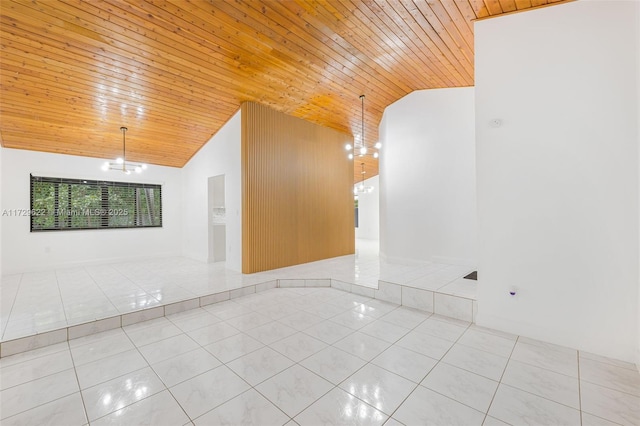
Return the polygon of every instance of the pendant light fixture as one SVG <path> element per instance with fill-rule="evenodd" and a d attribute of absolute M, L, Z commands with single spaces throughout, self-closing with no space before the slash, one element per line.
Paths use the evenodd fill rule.
<path fill-rule="evenodd" d="M 133 172 L 140 173 L 147 168 L 146 164 L 132 163 L 126 161 L 126 138 L 125 134 L 128 129 L 124 126 L 120 128 L 123 138 L 123 156 L 118 158 L 113 162 L 105 162 L 102 166 L 102 171 L 114 170 L 121 171 L 128 175 Z"/>
<path fill-rule="evenodd" d="M 365 164 L 363 161 L 361 164 L 361 181 L 360 183 L 355 185 L 354 188 L 354 193 L 355 195 L 367 193 L 371 193 L 375 187 L 371 186 L 365 186 L 365 183 L 364 185 L 366 171 L 365 170 Z"/>
<path fill-rule="evenodd" d="M 346 144 L 345 148 L 348 152 L 348 158 L 352 159 L 357 156 L 358 157 L 364 157 L 365 155 L 369 155 L 377 159 L 379 156 L 379 150 L 381 147 L 381 143 L 377 142 L 374 146 L 375 149 L 369 149 L 366 144 L 365 139 L 364 112 L 364 104 L 365 94 L 360 95 L 361 103 L 361 128 L 360 141 L 355 141 L 353 146 L 350 144 Z"/>

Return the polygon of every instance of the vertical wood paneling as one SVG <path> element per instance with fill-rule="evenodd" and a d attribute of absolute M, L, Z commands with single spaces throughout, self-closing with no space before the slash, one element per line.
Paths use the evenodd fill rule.
<path fill-rule="evenodd" d="M 243 216 L 242 220 L 243 248 L 243 273 L 252 273 L 354 253 L 355 245 L 352 183 L 353 164 L 345 155 L 344 144 L 352 142 L 352 136 L 284 114 L 255 103 L 245 102 L 242 106 L 242 160 Z"/>

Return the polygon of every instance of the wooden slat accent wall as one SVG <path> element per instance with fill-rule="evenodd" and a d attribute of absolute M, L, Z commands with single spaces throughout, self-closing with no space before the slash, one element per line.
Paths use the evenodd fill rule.
<path fill-rule="evenodd" d="M 242 106 L 242 180 L 243 196 L 242 239 L 243 273 L 252 273 L 355 253 L 353 181 L 353 162 L 347 159 L 344 144 L 353 143 L 352 136 L 274 110 L 252 102 L 244 102 Z"/>

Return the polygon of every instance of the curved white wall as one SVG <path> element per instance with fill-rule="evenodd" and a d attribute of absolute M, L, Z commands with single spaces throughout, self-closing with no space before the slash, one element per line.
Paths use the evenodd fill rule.
<path fill-rule="evenodd" d="M 640 371 L 640 269 L 639 270 L 638 290 L 637 321 L 637 333 L 636 354 L 635 361 L 637 369 Z M 636 44 L 636 68 L 640 73 L 640 40 L 640 15 L 640 7 L 636 7 L 636 32 L 635 36 Z M 638 163 L 640 168 L 640 81 L 638 81 L 636 85 L 637 97 L 637 106 L 636 134 L 638 142 Z M 639 204 L 640 202 L 640 180 L 639 181 L 638 185 L 639 197 Z M 640 249 L 638 253 L 639 257 L 638 267 L 640 268 Z M 639 242 L 640 240 L 640 226 L 638 227 L 639 233 Z M 638 178 L 640 179 L 640 173 L 639 171 Z M 640 213 L 638 218 L 640 222 Z"/>
<path fill-rule="evenodd" d="M 386 108 L 380 127 L 380 140 L 383 144 L 380 162 L 380 253 L 386 258 L 398 261 L 421 262 L 430 261 L 474 265 L 477 257 L 475 163 L 474 88 L 453 88 L 448 89 L 425 90 L 413 92 Z"/>
<path fill-rule="evenodd" d="M 638 3 L 621 1 L 579 1 L 475 23 L 479 233 L 480 239 L 478 324 L 630 361 L 634 360 L 637 348 L 638 306 L 638 90 Z M 497 129 L 488 124 L 495 118 L 502 119 L 503 125 Z M 508 296 L 510 286 L 517 286 L 517 297 Z"/>

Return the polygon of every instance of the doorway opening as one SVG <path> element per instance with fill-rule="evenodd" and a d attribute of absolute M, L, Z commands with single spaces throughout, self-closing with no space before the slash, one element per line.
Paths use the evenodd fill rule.
<path fill-rule="evenodd" d="M 208 227 L 209 239 L 208 262 L 221 262 L 226 260 L 226 215 L 225 192 L 225 174 L 214 176 L 208 178 Z"/>

